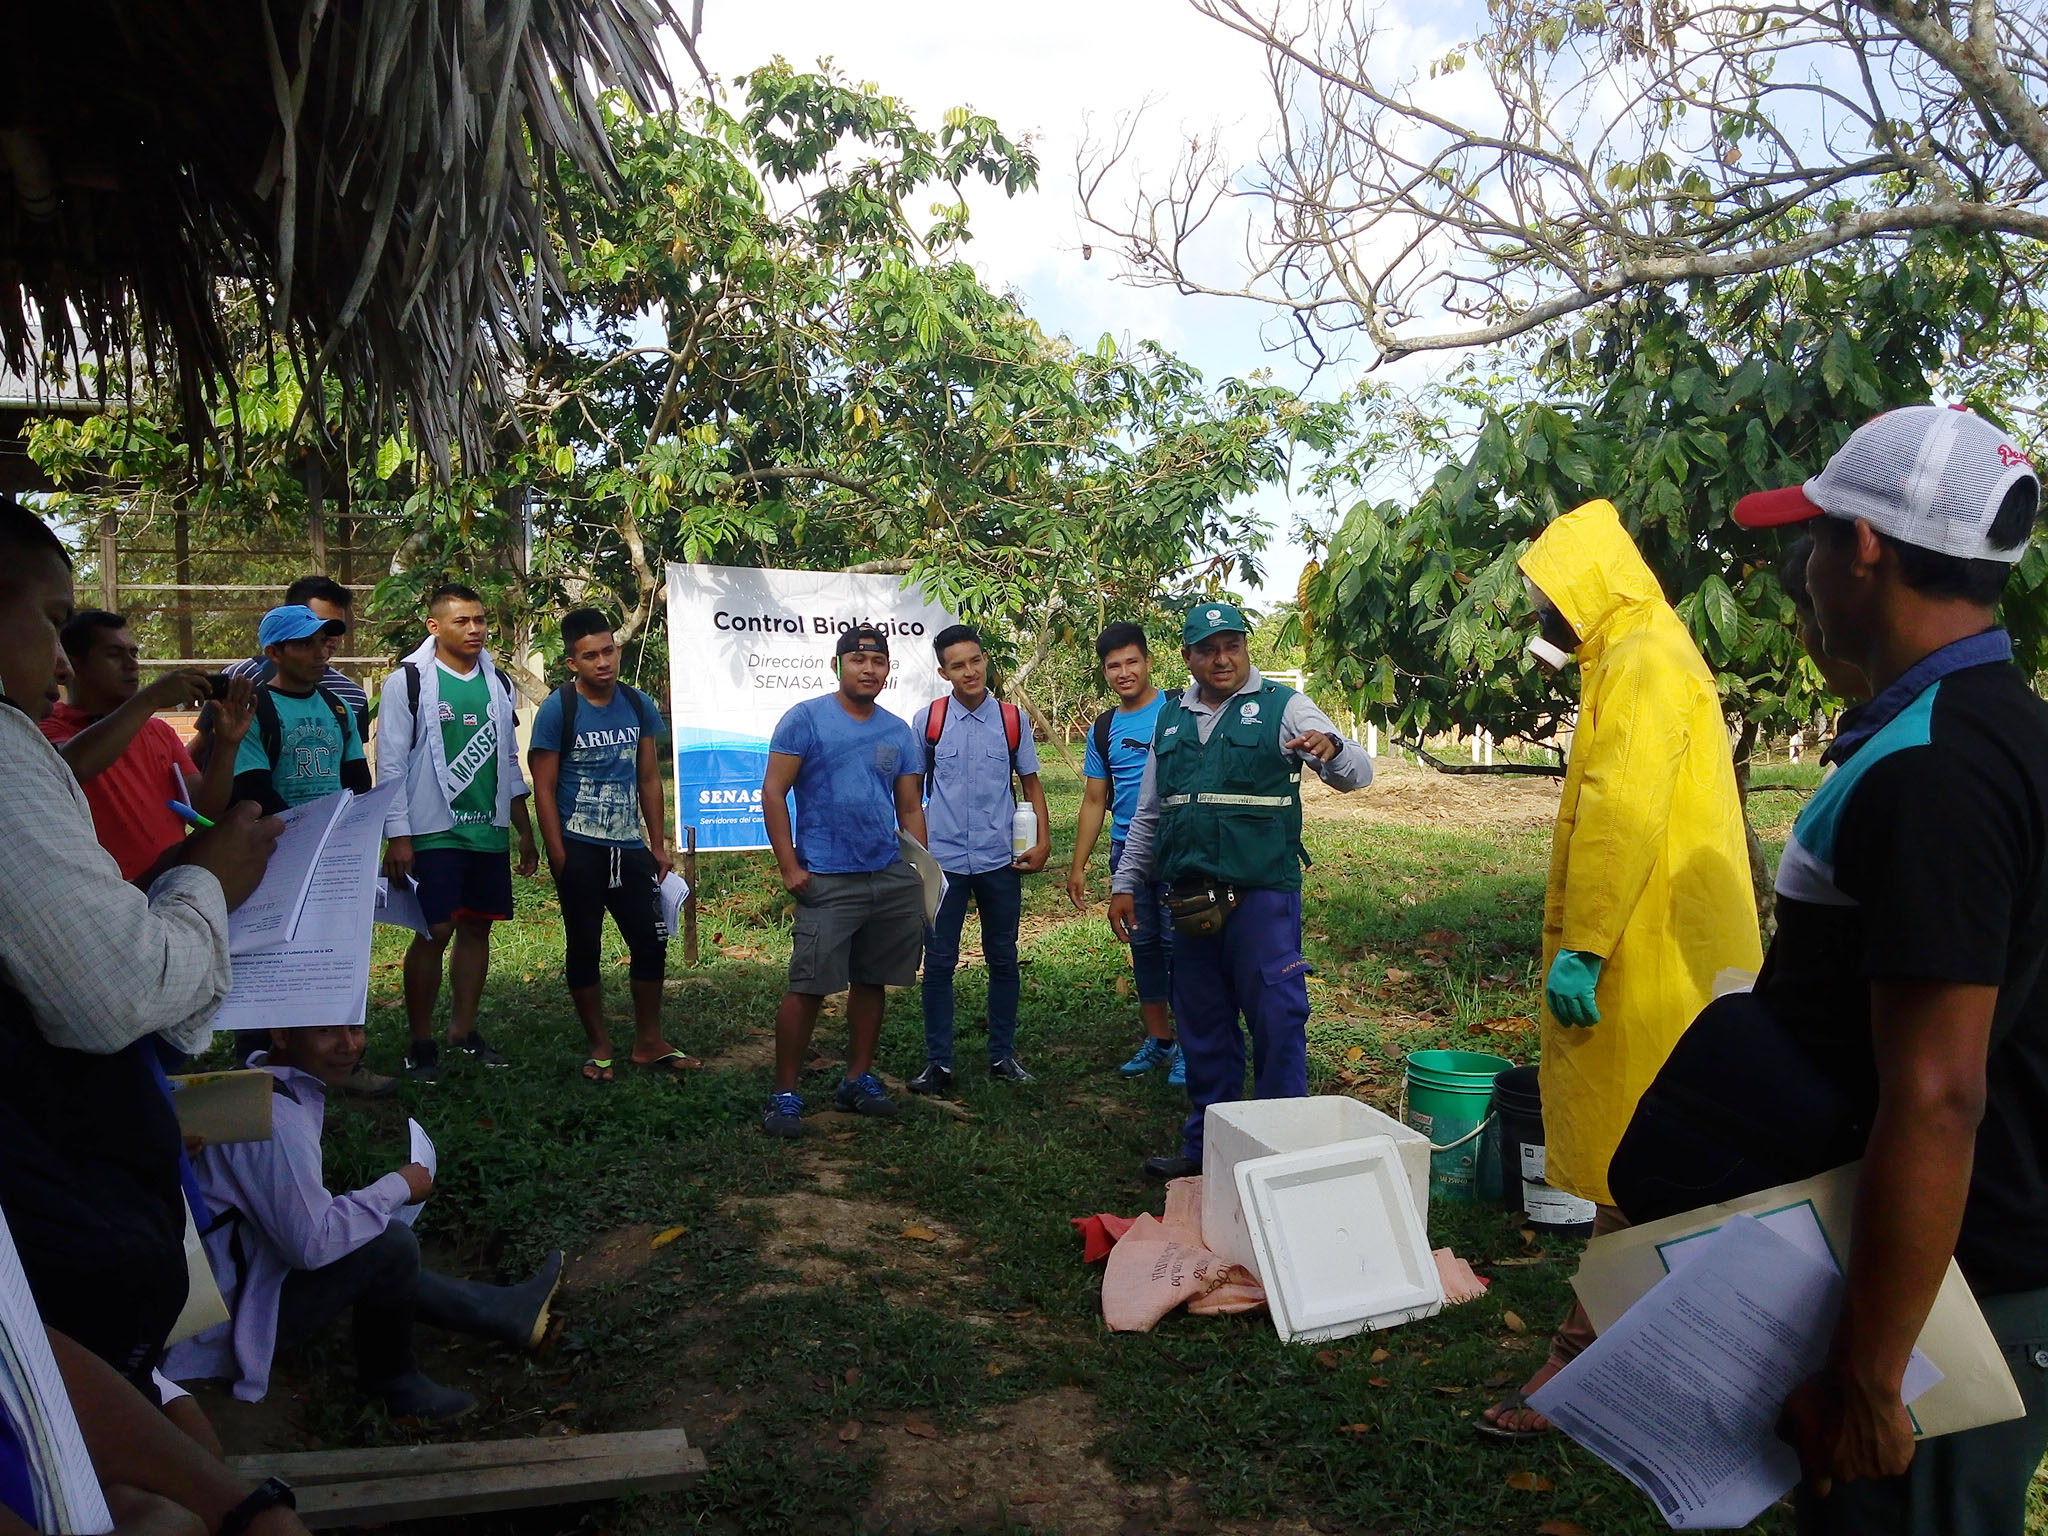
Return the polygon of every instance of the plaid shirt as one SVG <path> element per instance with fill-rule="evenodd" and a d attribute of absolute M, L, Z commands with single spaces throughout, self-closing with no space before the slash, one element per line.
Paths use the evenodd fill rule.
<path fill-rule="evenodd" d="M 30 1005 L 41 1031 L 53 1045 L 108 1055 L 154 1032 L 180 1051 L 198 1051 L 210 1040 L 210 1020 L 232 983 L 224 896 L 214 875 L 194 867 L 175 867 L 157 879 L 147 895 L 121 879 L 118 866 L 97 840 L 88 803 L 71 770 L 26 714 L 0 706 L 0 966 Z"/>

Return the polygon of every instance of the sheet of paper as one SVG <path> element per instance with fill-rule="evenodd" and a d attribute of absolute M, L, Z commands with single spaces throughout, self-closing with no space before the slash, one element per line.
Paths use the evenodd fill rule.
<path fill-rule="evenodd" d="M 1811 1208 L 1831 1254 L 1848 1255 L 1853 1241 L 1853 1212 L 1860 1164 L 1851 1164 L 1813 1177 L 1592 1239 L 1584 1253 L 1572 1283 L 1596 1330 L 1605 1332 L 1668 1273 L 1664 1251 L 1689 1236 L 1716 1230 L 1732 1216 L 1742 1214 L 1766 1220 L 1802 1204 Z M 1959 1267 L 1951 1260 L 1917 1346 L 1941 1379 L 1921 1396 L 1908 1396 L 1917 1436 L 1927 1438 L 2017 1418 L 2026 1411 L 2003 1355 Z M 1909 1366 L 1908 1382 L 1921 1380 L 1918 1364 Z"/>
<path fill-rule="evenodd" d="M 27 1458 L 40 1529 L 102 1536 L 114 1526 L 10 1234 L 0 1217 L 0 1412 L 4 1412 Z"/>
<path fill-rule="evenodd" d="M 285 825 L 257 890 L 229 915 L 230 955 L 253 953 L 292 938 L 317 864 L 332 827 L 353 796 L 345 790 L 286 810 L 279 818 Z"/>
<path fill-rule="evenodd" d="M 431 1177 L 438 1177 L 438 1161 L 434 1145 L 418 1121 L 408 1118 L 408 1126 L 410 1145 L 409 1160 L 425 1167 Z M 424 1203 L 402 1206 L 399 1212 L 399 1219 L 409 1225 L 414 1225 L 425 1208 Z"/>
<path fill-rule="evenodd" d="M 923 885 L 925 922 L 928 927 L 934 923 L 946 888 L 946 878 L 937 861 L 921 843 L 899 830 L 899 854 L 918 872 Z"/>
<path fill-rule="evenodd" d="M 1824 1363 L 1840 1305 L 1842 1280 L 1833 1267 L 1751 1217 L 1737 1216 L 1695 1246 L 1688 1258 L 1529 1400 L 1532 1406 L 1646 1492 L 1673 1529 L 1735 1529 L 1746 1525 L 1797 1484 L 1797 1456 L 1774 1432 L 1784 1398 Z"/>
<path fill-rule="evenodd" d="M 215 1030 L 286 1028 L 362 1024 L 365 1019 L 379 849 L 385 807 L 398 786 L 388 784 L 337 807 L 315 867 L 310 869 L 291 934 L 252 952 L 235 952 L 233 986 L 213 1020 Z"/>
<path fill-rule="evenodd" d="M 671 939 L 682 933 L 682 913 L 691 889 L 681 875 L 671 870 L 662 880 L 659 887 L 664 929 Z"/>
<path fill-rule="evenodd" d="M 375 923 L 405 928 L 423 936 L 428 936 L 429 929 L 417 896 L 417 882 L 408 876 L 404 884 L 395 890 L 388 879 L 380 876 L 376 883 Z"/>

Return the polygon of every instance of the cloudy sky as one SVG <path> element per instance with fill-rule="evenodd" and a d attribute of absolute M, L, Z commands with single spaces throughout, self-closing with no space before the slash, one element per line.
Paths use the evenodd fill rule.
<path fill-rule="evenodd" d="M 1155 339 L 1197 364 L 1211 380 L 1265 366 L 1297 386 L 1302 376 L 1287 355 L 1266 350 L 1272 313 L 1253 304 L 1140 290 L 1119 282 L 1097 236 L 1094 260 L 1083 260 L 1074 191 L 1075 150 L 1086 138 L 1111 132 L 1118 114 L 1146 109 L 1137 146 L 1141 166 L 1165 170 L 1188 135 L 1217 133 L 1239 163 L 1254 156 L 1273 114 L 1260 51 L 1250 42 L 1196 14 L 1184 0 L 1041 0 L 1029 5 L 962 4 L 957 0 L 708 0 L 700 46 L 709 68 L 726 79 L 780 54 L 802 68 L 828 56 L 848 74 L 900 97 L 934 128 L 947 107 L 965 104 L 996 119 L 1013 138 L 1029 134 L 1041 161 L 1040 190 L 1012 201 L 984 187 L 971 197 L 975 237 L 966 252 L 989 282 L 1017 290 L 1040 323 L 1090 346 L 1105 330 L 1126 341 Z M 1452 38 L 1407 22 L 1411 15 L 1440 17 L 1463 6 L 1398 0 L 1383 7 L 1390 65 L 1433 57 Z M 1304 555 L 1277 542 L 1267 554 L 1267 592 L 1291 596 Z M 1286 498 L 1275 494 L 1262 507 L 1282 537 L 1291 516 Z M 1352 376 L 1340 370 L 1317 379 L 1316 392 L 1339 390 Z"/>

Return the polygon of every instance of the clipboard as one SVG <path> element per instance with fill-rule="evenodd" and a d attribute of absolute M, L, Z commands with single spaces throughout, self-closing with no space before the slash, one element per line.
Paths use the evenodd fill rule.
<path fill-rule="evenodd" d="M 946 877 L 934 858 L 923 845 L 903 831 L 898 830 L 899 856 L 909 862 L 919 875 L 923 886 L 924 912 L 925 923 L 928 928 L 934 925 L 947 885 Z"/>
<path fill-rule="evenodd" d="M 1715 1229 L 1737 1214 L 1764 1217 L 1808 1205 L 1829 1247 L 1846 1273 L 1860 1161 L 1801 1181 L 1591 1239 L 1572 1284 L 1596 1332 L 1604 1332 L 1669 1271 L 1662 1250 Z M 2022 1417 L 2026 1410 L 2002 1353 L 1958 1266 L 1952 1258 L 1916 1345 L 1943 1374 L 1943 1379 L 1913 1402 L 1910 1412 L 1918 1440 Z"/>
<path fill-rule="evenodd" d="M 267 1070 L 253 1069 L 168 1077 L 174 1089 L 172 1101 L 182 1134 L 199 1138 L 209 1145 L 268 1140 L 272 1134 L 272 1102 L 275 1080 Z"/>

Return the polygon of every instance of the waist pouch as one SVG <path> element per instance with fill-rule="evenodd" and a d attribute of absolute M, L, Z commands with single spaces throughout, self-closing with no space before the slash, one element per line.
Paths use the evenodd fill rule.
<path fill-rule="evenodd" d="M 1615 1202 L 1635 1225 L 1816 1175 L 1862 1156 L 1876 1103 L 1874 1073 L 1864 1068 L 1824 1067 L 1814 1047 L 1792 1034 L 1753 993 L 1736 993 L 1714 1000 L 1688 1028 L 1642 1097 L 1612 1159 L 1607 1180 Z"/>
<path fill-rule="evenodd" d="M 1237 892 L 1229 884 L 1199 875 L 1183 876 L 1172 884 L 1166 896 L 1165 907 L 1177 933 L 1192 938 L 1208 937 L 1220 932 L 1227 923 L 1237 903 Z"/>

